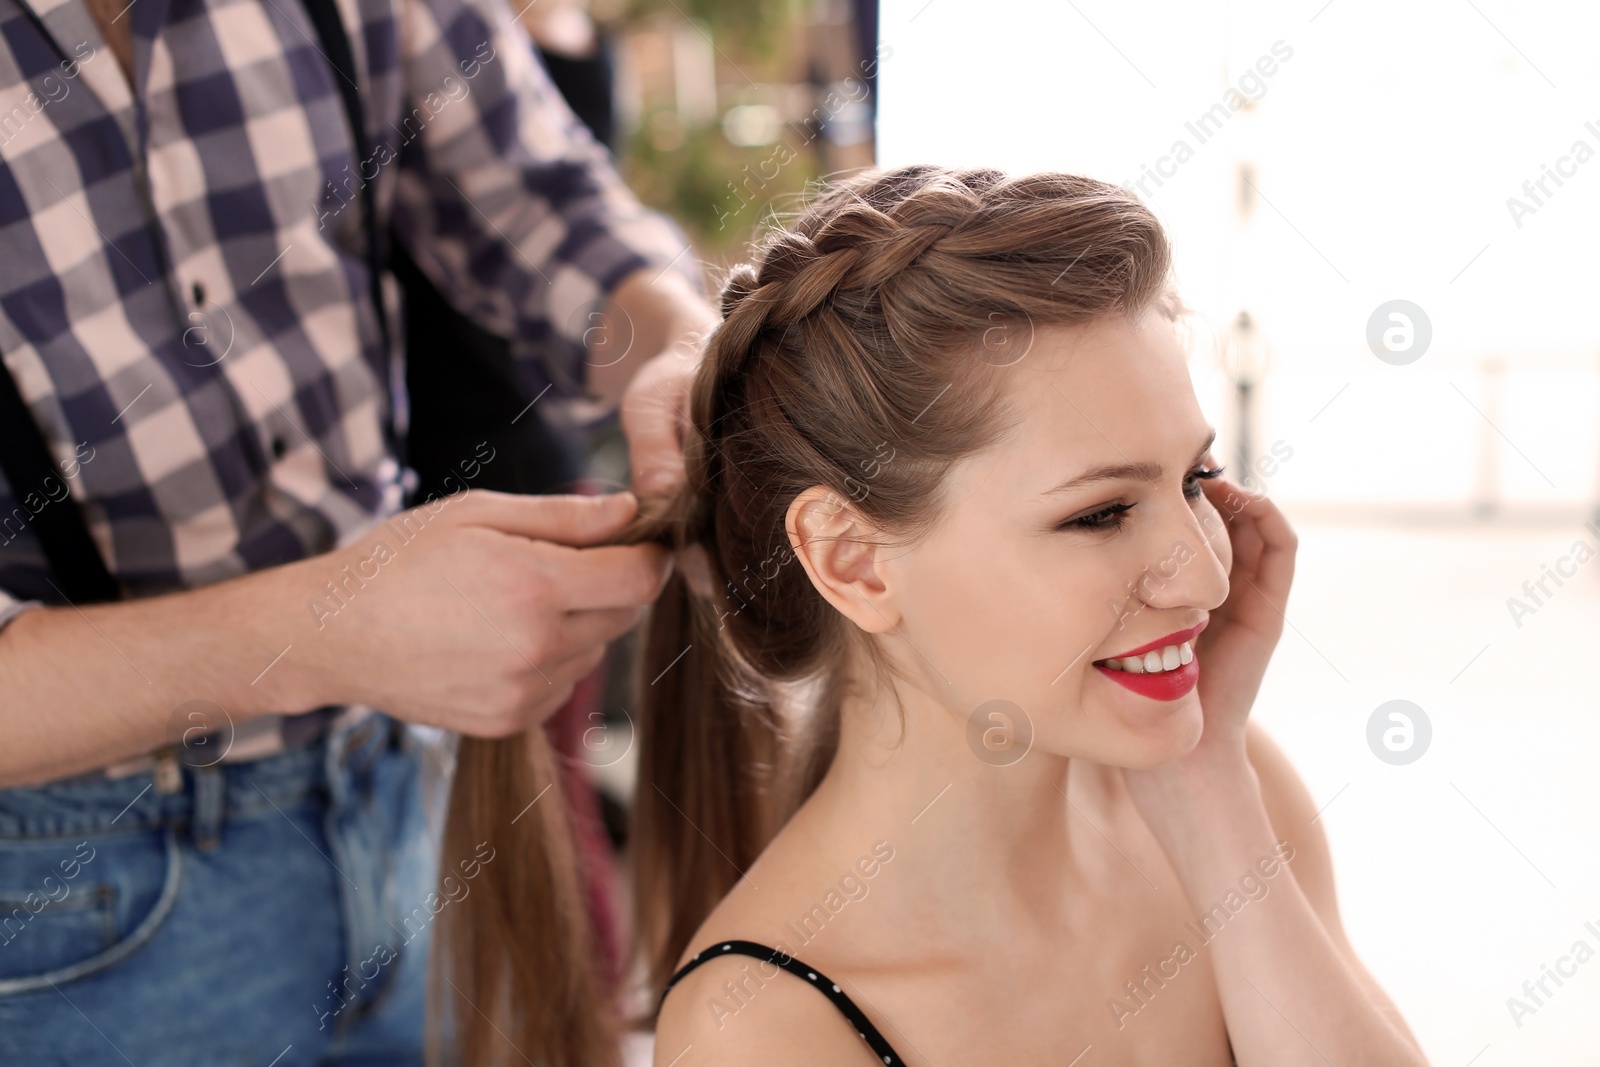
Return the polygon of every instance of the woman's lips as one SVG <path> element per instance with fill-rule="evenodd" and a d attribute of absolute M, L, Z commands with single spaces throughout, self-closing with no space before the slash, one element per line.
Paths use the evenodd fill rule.
<path fill-rule="evenodd" d="M 1094 664 L 1094 669 L 1109 679 L 1138 694 L 1152 699 L 1168 701 L 1179 699 L 1191 691 L 1197 683 L 1199 674 L 1199 659 L 1195 659 L 1170 671 L 1137 674 Z"/>
<path fill-rule="evenodd" d="M 1175 632 L 1142 645 L 1096 661 L 1103 662 L 1107 659 L 1121 659 L 1150 652 L 1171 645 L 1178 645 L 1194 639 L 1209 624 L 1209 619 L 1205 619 L 1193 627 Z"/>
<path fill-rule="evenodd" d="M 1172 669 L 1138 672 L 1103 665 L 1109 660 L 1119 662 L 1155 651 L 1188 644 L 1209 624 L 1207 619 L 1192 627 L 1178 631 L 1093 664 L 1097 671 L 1131 691 L 1148 698 L 1167 701 L 1179 699 L 1195 688 L 1199 674 L 1198 655 Z"/>

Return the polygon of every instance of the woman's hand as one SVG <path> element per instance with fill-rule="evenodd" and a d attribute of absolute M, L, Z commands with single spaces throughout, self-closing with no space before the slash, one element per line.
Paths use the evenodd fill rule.
<path fill-rule="evenodd" d="M 1188 755 L 1158 767 L 1123 770 L 1131 799 L 1163 850 L 1196 915 L 1221 915 L 1229 930 L 1206 948 L 1237 1063 L 1325 1067 L 1330 1063 L 1375 1063 L 1427 1067 L 1427 1061 L 1398 1012 L 1352 951 L 1339 922 L 1326 841 L 1314 818 L 1315 805 L 1286 758 L 1258 729 L 1250 751 L 1245 747 L 1249 714 L 1283 627 L 1298 538 L 1273 503 L 1231 482 L 1215 479 L 1201 483 L 1212 506 L 1196 510 L 1220 562 L 1231 547 L 1230 589 L 1197 641 L 1198 695 L 1204 717 L 1202 739 Z M 1264 886 L 1271 857 L 1295 861 L 1292 874 L 1279 874 L 1276 888 L 1250 896 L 1246 913 L 1235 904 L 1248 876 Z"/>
<path fill-rule="evenodd" d="M 1265 497 L 1221 478 L 1201 483 L 1213 508 L 1200 510 L 1202 525 L 1209 540 L 1227 538 L 1228 545 L 1216 548 L 1220 559 L 1231 545 L 1230 589 L 1225 602 L 1211 613 L 1208 624 L 1195 643 L 1200 668 L 1198 694 L 1204 717 L 1203 733 L 1195 748 L 1181 759 L 1147 770 L 1126 769 L 1124 775 L 1133 801 L 1164 843 L 1176 845 L 1188 832 L 1176 822 L 1199 814 L 1194 798 L 1203 792 L 1216 799 L 1235 785 L 1253 789 L 1256 785 L 1245 749 L 1246 724 L 1270 658 L 1283 630 L 1285 609 L 1293 575 L 1297 538 L 1282 513 Z"/>
<path fill-rule="evenodd" d="M 1298 539 L 1280 510 L 1267 497 L 1221 478 L 1201 483 L 1216 512 L 1206 520 L 1208 538 L 1229 537 L 1232 550 L 1229 593 L 1223 605 L 1211 612 L 1209 624 L 1197 639 L 1196 652 L 1200 662 L 1199 697 L 1205 716 L 1205 731 L 1194 755 L 1223 746 L 1242 754 L 1246 724 L 1270 658 L 1283 632 L 1286 606 L 1293 576 Z"/>

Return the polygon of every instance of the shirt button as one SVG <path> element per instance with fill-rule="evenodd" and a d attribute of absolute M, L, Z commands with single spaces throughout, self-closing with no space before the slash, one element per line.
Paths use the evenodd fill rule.
<path fill-rule="evenodd" d="M 192 282 L 191 293 L 194 304 L 198 307 L 203 305 L 205 301 L 205 288 L 200 281 Z"/>
<path fill-rule="evenodd" d="M 286 451 L 286 440 L 281 436 L 275 436 L 271 442 L 271 450 L 274 457 L 281 459 Z"/>

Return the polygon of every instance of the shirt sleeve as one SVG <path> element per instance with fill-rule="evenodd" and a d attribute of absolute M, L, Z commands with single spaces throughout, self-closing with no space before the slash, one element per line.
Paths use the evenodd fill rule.
<path fill-rule="evenodd" d="M 446 299 L 489 331 L 512 339 L 514 354 L 532 357 L 557 396 L 580 397 L 586 388 L 585 338 L 613 289 L 635 270 L 677 271 L 703 292 L 698 262 L 681 230 L 665 216 L 642 205 L 619 177 L 610 154 L 569 109 L 535 55 L 530 39 L 504 0 L 401 0 L 402 86 L 401 118 L 384 133 L 399 143 L 392 220 L 393 230 Z"/>

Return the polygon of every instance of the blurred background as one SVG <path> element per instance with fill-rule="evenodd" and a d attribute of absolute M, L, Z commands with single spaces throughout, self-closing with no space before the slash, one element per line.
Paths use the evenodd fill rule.
<path fill-rule="evenodd" d="M 1600 1063 L 1600 964 L 1580 965 L 1536 1001 L 1523 992 L 1581 940 L 1600 951 L 1600 721 L 1594 640 L 1600 633 L 1600 524 L 1593 525 L 1600 467 L 1600 328 L 1593 313 L 1600 284 L 1600 72 L 1590 54 L 1600 15 L 1593 5 L 1489 3 L 1032 3 L 998 0 L 982 5 L 886 0 L 880 33 L 895 55 L 882 65 L 878 161 L 890 165 L 917 160 L 1076 171 L 1135 187 L 1173 235 L 1181 287 L 1208 327 L 1192 358 L 1202 402 L 1226 439 L 1219 457 L 1263 486 L 1295 522 L 1302 544 L 1288 626 L 1254 713 L 1294 759 L 1324 814 L 1349 935 L 1439 1065 Z"/>
<path fill-rule="evenodd" d="M 1288 511 L 1302 541 L 1287 629 L 1254 712 L 1294 760 L 1323 811 L 1349 937 L 1440 1067 L 1600 1064 L 1600 962 L 1568 963 L 1536 1000 L 1525 992 L 1582 941 L 1600 953 L 1600 692 L 1594 643 L 1600 610 L 1600 334 L 1595 236 L 1600 230 L 1600 12 L 1593 5 L 1460 2 L 1151 3 L 907 0 L 770 3 L 670 0 L 557 8 L 579 12 L 529 26 L 543 45 L 585 20 L 614 62 L 614 147 L 635 189 L 682 221 L 713 283 L 771 209 L 788 207 L 809 180 L 873 164 L 931 162 L 1077 171 L 1132 188 L 1160 215 L 1175 244 L 1179 282 L 1196 315 L 1192 365 L 1200 400 L 1221 434 L 1217 457 Z M 626 743 L 593 760 L 615 829 L 629 774 Z M 616 427 L 601 422 L 589 443 L 596 478 L 626 479 Z M 626 734 L 622 678 L 611 679 L 605 713 Z"/>

